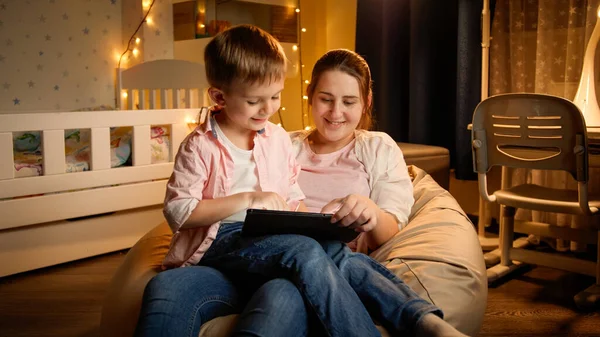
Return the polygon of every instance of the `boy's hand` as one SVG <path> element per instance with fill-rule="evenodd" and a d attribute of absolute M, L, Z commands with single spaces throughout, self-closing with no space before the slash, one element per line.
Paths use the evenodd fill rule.
<path fill-rule="evenodd" d="M 250 196 L 250 202 L 248 208 L 262 209 L 271 210 L 288 210 L 288 206 L 285 200 L 278 194 L 274 192 L 252 192 Z"/>
<path fill-rule="evenodd" d="M 331 221 L 333 223 L 337 222 L 339 226 L 354 228 L 358 232 L 367 232 L 373 230 L 377 225 L 378 220 L 377 215 L 379 211 L 378 207 L 373 201 L 366 197 L 354 194 L 351 194 L 343 198 L 334 199 L 322 208 L 321 213 L 333 213 Z"/>

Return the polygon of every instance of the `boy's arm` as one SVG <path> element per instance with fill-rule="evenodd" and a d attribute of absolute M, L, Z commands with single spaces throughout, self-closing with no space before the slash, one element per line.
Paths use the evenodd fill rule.
<path fill-rule="evenodd" d="M 195 208 L 181 228 L 191 228 L 211 225 L 247 208 L 253 208 L 273 210 L 287 210 L 288 206 L 284 198 L 274 192 L 259 192 L 245 192 L 215 199 L 206 199 L 199 201 Z"/>
<path fill-rule="evenodd" d="M 206 199 L 199 201 L 197 205 L 181 228 L 185 229 L 205 226 L 209 226 L 230 216 L 249 207 L 251 203 L 251 192 L 245 192 L 243 193 L 239 193 L 225 197 L 214 199 Z"/>

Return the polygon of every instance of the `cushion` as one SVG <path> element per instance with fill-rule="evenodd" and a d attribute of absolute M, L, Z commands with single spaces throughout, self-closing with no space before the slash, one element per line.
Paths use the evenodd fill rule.
<path fill-rule="evenodd" d="M 447 321 L 465 334 L 476 335 L 481 326 L 487 301 L 487 282 L 483 255 L 473 226 L 452 196 L 435 182 L 425 171 L 413 166 L 408 166 L 413 179 L 415 202 L 407 226 L 371 255 L 410 285 L 420 296 L 442 308 Z M 171 234 L 167 224 L 163 223 L 144 236 L 129 252 L 111 281 L 103 308 L 100 328 L 102 336 L 131 337 L 135 329 L 145 286 L 152 276 L 159 272 L 162 260 L 168 249 Z M 234 324 L 236 314 L 211 320 L 202 326 L 200 336 L 226 337 Z"/>

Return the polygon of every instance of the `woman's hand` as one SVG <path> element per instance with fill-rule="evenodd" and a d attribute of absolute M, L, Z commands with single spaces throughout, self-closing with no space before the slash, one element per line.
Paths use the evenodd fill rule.
<path fill-rule="evenodd" d="M 274 192 L 250 192 L 250 200 L 248 208 L 262 209 L 271 210 L 288 210 L 288 206 L 285 200 L 278 194 Z"/>
<path fill-rule="evenodd" d="M 333 213 L 331 222 L 336 222 L 341 226 L 353 228 L 359 232 L 368 232 L 374 229 L 378 224 L 378 215 L 381 211 L 375 203 L 367 197 L 354 194 L 350 194 L 344 198 L 334 199 L 322 208 L 321 213 Z"/>

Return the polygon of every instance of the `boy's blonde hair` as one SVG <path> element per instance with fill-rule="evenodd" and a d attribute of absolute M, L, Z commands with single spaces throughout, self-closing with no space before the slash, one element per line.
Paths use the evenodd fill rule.
<path fill-rule="evenodd" d="M 217 34 L 208 44 L 205 49 L 204 56 L 207 80 L 210 86 L 223 90 L 227 90 L 230 84 L 236 79 L 249 84 L 257 83 L 261 84 L 279 80 L 285 77 L 287 64 L 286 56 L 280 43 L 269 33 L 253 25 L 237 25 Z"/>

